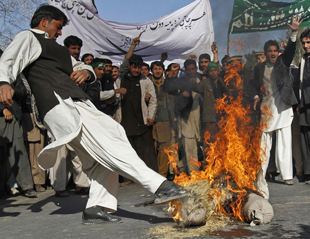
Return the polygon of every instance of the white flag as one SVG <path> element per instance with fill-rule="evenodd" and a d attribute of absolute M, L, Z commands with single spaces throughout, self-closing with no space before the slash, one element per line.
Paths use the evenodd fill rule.
<path fill-rule="evenodd" d="M 130 24 L 107 21 L 99 17 L 94 0 L 48 0 L 48 3 L 58 8 L 64 12 L 69 19 L 68 25 L 63 28 L 63 35 L 56 40 L 62 45 L 64 39 L 70 35 L 75 35 L 83 40 L 82 54 L 87 53 L 92 53 L 95 57 L 99 57 L 103 58 L 107 55 L 113 62 L 121 62 L 129 49 L 133 39 L 143 32 L 139 45 L 136 46 L 134 53 L 141 56 L 146 61 L 160 60 L 161 53 L 167 52 L 169 61 L 187 60 L 189 55 L 194 54 L 198 56 L 203 53 L 207 53 L 211 54 L 211 45 L 214 39 L 211 5 L 208 0 L 197 0 L 190 4 L 172 13 L 157 20 L 149 22 Z"/>

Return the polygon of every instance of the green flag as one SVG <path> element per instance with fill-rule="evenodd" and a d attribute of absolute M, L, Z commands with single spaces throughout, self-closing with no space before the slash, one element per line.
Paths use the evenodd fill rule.
<path fill-rule="evenodd" d="M 303 27 L 310 26 L 310 0 L 297 0 L 293 2 L 276 2 L 268 0 L 235 0 L 234 3 L 232 19 L 230 23 L 229 30 L 228 34 L 246 33 L 251 32 L 264 31 L 279 30 L 288 29 L 287 24 L 291 23 L 292 15 L 298 14 L 303 19 L 303 23 L 299 26 Z"/>

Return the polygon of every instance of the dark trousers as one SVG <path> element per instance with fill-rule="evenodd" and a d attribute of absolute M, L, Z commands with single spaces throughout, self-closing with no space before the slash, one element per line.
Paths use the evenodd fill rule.
<path fill-rule="evenodd" d="M 275 158 L 276 139 L 276 133 L 274 132 L 272 136 L 272 147 L 270 151 L 270 155 L 269 164 L 267 170 L 268 173 L 276 173 L 277 171 L 276 163 Z"/>
<path fill-rule="evenodd" d="M 158 172 L 158 168 L 157 157 L 155 151 L 154 140 L 152 134 L 152 127 L 148 127 L 146 132 L 140 135 L 134 136 L 128 136 L 128 139 L 132 146 L 135 150 L 140 158 L 145 162 L 147 166 L 157 172 Z"/>
<path fill-rule="evenodd" d="M 304 174 L 310 174 L 310 127 L 308 126 L 301 126 L 301 140 L 302 156 L 303 168 Z"/>
<path fill-rule="evenodd" d="M 12 142 L 0 147 L 0 186 L 0 190 L 4 190 L 5 183 L 9 178 L 12 172 L 15 177 L 17 183 L 19 187 L 23 190 L 33 189 L 33 181 L 31 173 L 30 162 L 25 148 L 24 141 L 22 137 L 15 139 Z"/>

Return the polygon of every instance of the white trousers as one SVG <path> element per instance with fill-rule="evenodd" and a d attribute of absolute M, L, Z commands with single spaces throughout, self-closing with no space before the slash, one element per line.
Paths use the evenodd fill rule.
<path fill-rule="evenodd" d="M 68 149 L 67 146 L 63 146 L 62 148 L 58 150 L 58 152 L 56 162 L 53 168 L 53 173 L 54 179 L 53 186 L 55 191 L 61 191 L 65 190 L 67 186 L 68 180 L 72 174 L 73 180 L 73 181 L 77 187 L 88 187 L 90 186 L 89 181 L 86 174 L 82 171 L 82 164 L 80 160 L 74 151 L 70 151 L 73 149 Z"/>
<path fill-rule="evenodd" d="M 158 188 L 166 179 L 148 167 L 138 156 L 135 151 L 131 146 L 124 131 L 123 127 L 111 118 L 103 113 L 97 110 L 93 104 L 88 100 L 75 102 L 70 99 L 63 100 L 56 94 L 60 104 L 56 106 L 46 114 L 44 121 L 46 126 L 56 139 L 53 145 L 47 146 L 45 151 L 41 152 L 42 164 L 48 166 L 49 162 L 43 163 L 44 155 L 47 159 L 52 155 L 53 151 L 57 150 L 64 144 L 68 143 L 74 150 L 82 163 L 83 170 L 87 175 L 90 181 L 90 193 L 86 208 L 97 206 L 105 207 L 107 211 L 117 211 L 117 205 L 118 179 L 118 174 L 138 182 L 145 188 L 154 194 Z"/>
<path fill-rule="evenodd" d="M 293 178 L 292 150 L 292 141 L 291 126 L 286 127 L 275 130 L 276 134 L 276 142 L 275 159 L 279 168 L 281 175 L 283 180 L 288 180 Z M 267 200 L 269 197 L 269 192 L 267 183 L 265 177 L 270 157 L 270 152 L 272 145 L 272 137 L 273 131 L 269 132 L 263 132 L 261 139 L 261 147 L 264 152 L 265 157 L 262 158 L 262 173 L 258 177 L 258 181 L 257 183 L 258 189 L 264 196 Z"/>

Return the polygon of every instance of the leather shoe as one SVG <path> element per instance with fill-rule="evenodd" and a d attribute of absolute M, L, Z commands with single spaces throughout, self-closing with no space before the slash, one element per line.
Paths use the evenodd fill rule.
<path fill-rule="evenodd" d="M 96 224 L 115 223 L 120 223 L 124 221 L 119 217 L 112 215 L 104 211 L 101 207 L 97 206 L 93 206 L 95 207 L 88 208 L 83 211 L 82 219 L 82 223 L 85 224 Z"/>
<path fill-rule="evenodd" d="M 185 197 L 189 195 L 189 194 L 190 193 L 180 186 L 172 182 L 166 180 L 163 183 L 158 189 L 155 193 L 155 198 L 154 203 L 156 204 L 160 204 L 169 202 L 173 200 L 179 199 Z"/>
<path fill-rule="evenodd" d="M 28 197 L 29 198 L 33 198 L 37 197 L 36 191 L 33 189 L 29 189 L 24 192 L 24 196 Z"/>
<path fill-rule="evenodd" d="M 88 195 L 89 193 L 89 187 L 76 187 L 76 189 L 75 194 L 84 195 Z"/>

